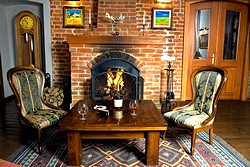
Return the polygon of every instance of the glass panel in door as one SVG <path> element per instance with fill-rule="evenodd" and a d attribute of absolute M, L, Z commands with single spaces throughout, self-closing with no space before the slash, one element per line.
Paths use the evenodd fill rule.
<path fill-rule="evenodd" d="M 228 10 L 226 12 L 225 32 L 224 47 L 223 59 L 226 60 L 235 60 L 237 55 L 236 56 L 237 50 L 237 46 L 238 34 L 239 20 L 240 12 Z"/>
<path fill-rule="evenodd" d="M 194 55 L 194 59 L 207 59 L 208 57 L 209 37 L 210 21 L 210 9 L 204 9 L 196 11 L 195 26 L 195 38 L 194 51 L 195 51 Z"/>

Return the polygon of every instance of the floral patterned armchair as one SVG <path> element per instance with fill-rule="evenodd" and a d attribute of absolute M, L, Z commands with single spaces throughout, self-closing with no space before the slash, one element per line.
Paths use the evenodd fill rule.
<path fill-rule="evenodd" d="M 16 96 L 21 122 L 30 127 L 34 128 L 38 130 L 38 150 L 41 155 L 43 151 L 41 135 L 42 135 L 42 130 L 53 125 L 57 124 L 62 117 L 67 114 L 67 112 L 58 107 L 53 106 L 48 104 L 45 104 L 43 100 L 43 90 L 45 81 L 45 77 L 43 72 L 39 69 L 32 66 L 19 66 L 9 70 L 7 73 L 8 80 L 12 90 Z"/>
<path fill-rule="evenodd" d="M 175 125 L 182 128 L 186 128 L 191 130 L 191 147 L 190 152 L 192 156 L 194 153 L 194 147 L 197 133 L 202 131 L 209 130 L 209 141 L 212 146 L 213 142 L 213 123 L 216 115 L 217 109 L 217 103 L 219 96 L 226 81 L 227 80 L 225 71 L 219 68 L 213 67 L 204 67 L 195 70 L 192 74 L 191 80 L 192 78 L 193 97 L 192 101 L 188 104 L 184 106 L 174 108 L 173 111 L 164 113 L 164 117 L 171 123 L 171 121 Z"/>

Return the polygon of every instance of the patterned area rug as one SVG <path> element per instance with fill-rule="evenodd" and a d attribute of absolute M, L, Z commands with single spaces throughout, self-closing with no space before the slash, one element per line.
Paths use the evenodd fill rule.
<path fill-rule="evenodd" d="M 216 135 L 214 137 L 214 146 L 208 145 L 209 137 L 207 132 L 199 133 L 196 142 L 195 153 L 193 157 L 188 154 L 190 146 L 190 136 L 187 131 L 170 127 L 168 133 L 166 140 L 160 140 L 159 155 L 159 165 L 164 167 L 168 166 L 189 167 L 203 167 L 216 166 L 220 167 L 224 166 L 231 167 L 243 167 L 250 166 L 250 162 L 248 161 L 236 151 Z M 125 166 L 132 167 L 145 167 L 145 139 L 130 139 L 128 140 L 83 140 L 83 145 L 82 156 L 83 154 L 82 166 L 87 167 L 121 167 Z M 44 140 L 45 153 L 41 155 L 37 154 L 37 141 L 30 142 L 30 144 L 26 146 L 21 146 L 8 160 L 24 167 L 44 167 L 46 166 L 57 167 L 61 166 L 66 167 L 68 163 L 67 156 L 67 149 L 66 134 L 62 132 L 52 130 L 47 132 L 47 135 Z"/>

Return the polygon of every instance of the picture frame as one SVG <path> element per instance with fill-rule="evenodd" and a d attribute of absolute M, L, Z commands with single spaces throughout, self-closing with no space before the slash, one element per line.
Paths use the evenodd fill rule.
<path fill-rule="evenodd" d="M 85 13 L 85 7 L 83 6 L 71 7 L 73 6 L 64 6 L 63 9 L 63 27 L 68 28 L 82 28 L 84 27 Z"/>
<path fill-rule="evenodd" d="M 152 17 L 151 22 L 152 20 L 151 27 L 153 29 L 171 29 L 172 27 L 172 8 L 152 8 Z"/>
<path fill-rule="evenodd" d="M 203 35 L 199 35 L 199 49 L 208 49 L 208 34 L 201 34 Z"/>

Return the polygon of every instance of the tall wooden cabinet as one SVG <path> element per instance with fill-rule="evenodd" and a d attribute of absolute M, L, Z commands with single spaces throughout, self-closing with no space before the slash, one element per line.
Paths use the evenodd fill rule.
<path fill-rule="evenodd" d="M 185 38 L 183 60 L 183 73 L 182 100 L 190 100 L 192 96 L 190 78 L 191 74 L 194 69 L 204 66 L 214 66 L 223 68 L 227 72 L 228 80 L 224 89 L 219 99 L 231 99 L 236 100 L 243 99 L 244 94 L 242 91 L 244 83 L 244 77 L 248 77 L 244 70 L 245 62 L 248 58 L 246 56 L 246 52 L 248 17 L 248 5 L 243 3 L 236 2 L 220 1 L 186 1 L 185 24 Z"/>

